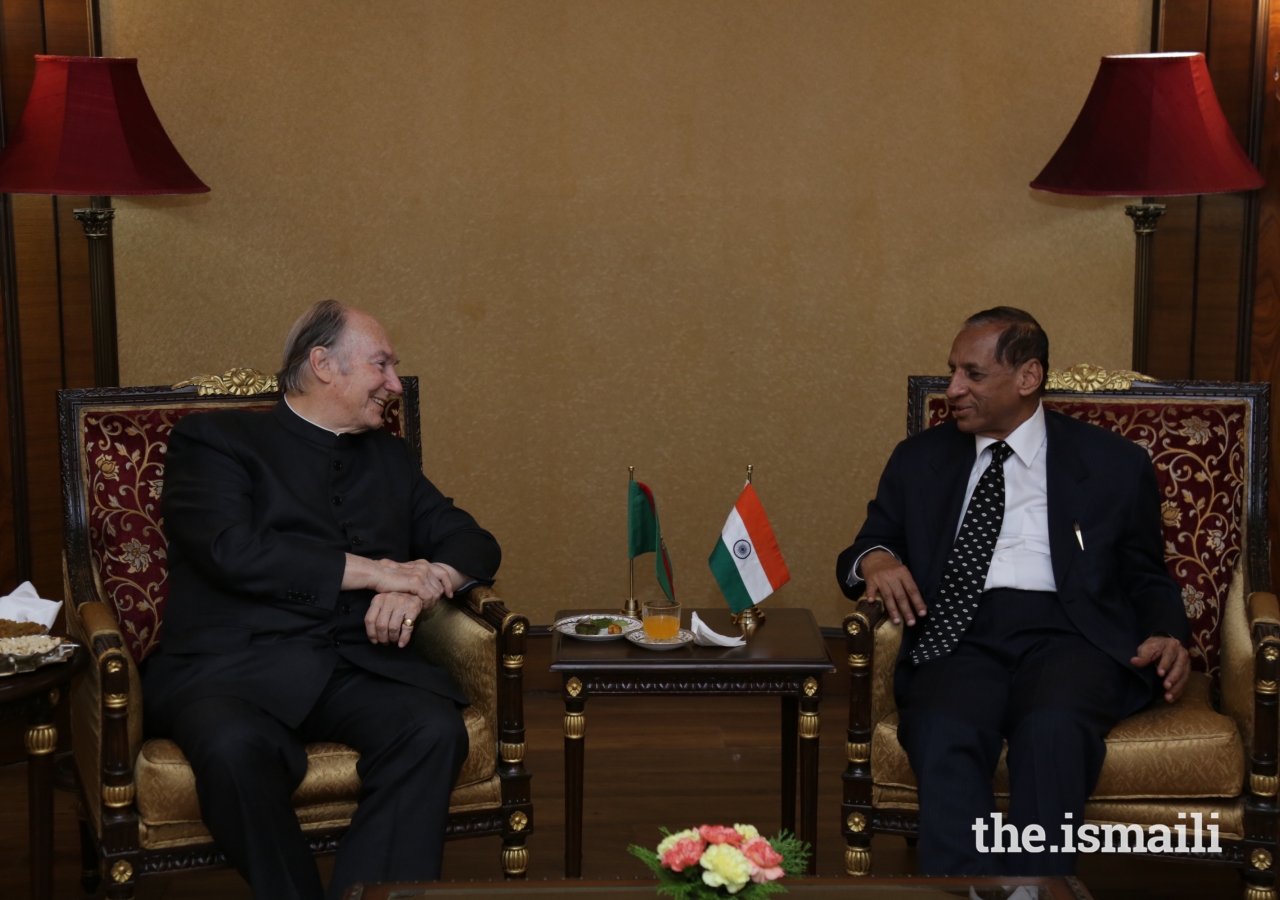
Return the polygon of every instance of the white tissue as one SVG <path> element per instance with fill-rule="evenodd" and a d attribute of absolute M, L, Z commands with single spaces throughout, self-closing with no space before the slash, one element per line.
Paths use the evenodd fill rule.
<path fill-rule="evenodd" d="M 52 627 L 62 605 L 62 601 L 53 601 L 41 599 L 30 581 L 26 581 L 17 587 L 10 595 L 0 598 L 0 618 L 18 622 L 35 622 L 48 629 Z"/>
<path fill-rule="evenodd" d="M 703 646 L 736 647 L 745 645 L 745 639 L 740 636 L 728 636 L 722 635 L 712 630 L 701 621 L 697 613 L 693 611 L 691 619 L 691 631 L 694 636 L 694 643 Z"/>

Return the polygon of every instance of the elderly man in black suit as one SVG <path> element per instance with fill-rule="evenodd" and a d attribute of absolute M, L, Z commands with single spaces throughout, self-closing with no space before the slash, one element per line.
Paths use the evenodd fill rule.
<path fill-rule="evenodd" d="M 160 648 L 144 669 L 148 732 L 175 739 L 193 766 L 203 819 L 220 848 L 251 885 L 255 898 L 315 900 L 326 893 L 290 801 L 307 770 L 306 742 L 336 741 L 358 750 L 361 787 L 357 811 L 340 845 L 328 896 L 335 899 L 354 881 L 422 880 L 439 878 L 451 788 L 468 754 L 468 736 L 459 710 L 468 700 L 447 673 L 406 649 L 418 616 L 471 583 L 491 584 L 501 556 L 495 539 L 424 477 L 407 443 L 380 430 L 387 401 L 402 391 L 395 354 L 383 327 L 370 315 L 324 300 L 302 316 L 288 335 L 280 381 L 285 397 L 269 412 L 229 410 L 188 415 L 172 431 L 161 505 L 169 548 L 170 593 Z"/>
<path fill-rule="evenodd" d="M 1063 824 L 1082 824 L 1085 801 L 1096 785 L 1105 753 L 1104 737 L 1117 721 L 1150 703 L 1158 692 L 1170 703 L 1183 691 L 1189 672 L 1189 626 L 1177 586 L 1163 561 L 1157 481 L 1148 453 L 1122 436 L 1045 409 L 1040 401 L 1048 368 L 1048 338 L 1031 314 L 1000 306 L 969 318 L 951 348 L 948 399 L 955 418 L 899 443 L 889 460 L 856 542 L 839 556 L 836 575 L 847 597 L 881 600 L 894 623 L 907 622 L 895 676 L 900 738 L 917 778 L 920 804 L 919 867 L 923 874 L 1070 874 L 1075 854 L 1060 851 Z M 1010 820 L 1020 831 L 1037 824 L 1046 835 L 1042 852 L 984 853 L 995 808 L 992 781 L 1004 739 L 1009 742 Z M 974 826 L 979 819 L 989 828 L 985 842 Z"/>

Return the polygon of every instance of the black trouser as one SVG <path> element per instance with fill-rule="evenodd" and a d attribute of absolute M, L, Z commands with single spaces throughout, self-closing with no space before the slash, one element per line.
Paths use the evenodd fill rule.
<path fill-rule="evenodd" d="M 998 589 L 983 594 L 975 619 L 953 654 L 916 667 L 900 708 L 899 739 L 908 755 L 918 783 L 920 808 L 918 858 L 920 875 L 1058 875 L 1074 873 L 1075 855 L 1047 850 L 1062 843 L 1063 824 L 1082 825 L 1085 801 L 1096 785 L 1105 755 L 1104 737 L 1119 719 L 1129 672 L 1077 632 L 1055 593 Z M 1045 830 L 1044 853 L 980 853 L 975 843 L 974 820 L 980 818 L 989 826 L 983 843 L 992 847 L 991 814 L 996 811 L 992 782 L 1004 739 L 1009 742 L 1010 811 L 1006 820 L 1021 829 L 1034 822 Z"/>
<path fill-rule="evenodd" d="M 435 880 L 440 874 L 450 793 L 468 753 L 468 736 L 460 713 L 453 700 L 343 664 L 338 666 L 309 716 L 294 730 L 250 702 L 227 696 L 193 701 L 175 716 L 172 735 L 191 763 L 204 822 L 218 845 L 261 900 L 316 900 L 325 896 L 320 877 L 290 799 L 307 771 L 307 742 L 332 741 L 346 744 L 361 754 L 357 767 L 361 780 L 358 808 L 339 847 L 328 896 L 335 900 L 354 882 Z"/>

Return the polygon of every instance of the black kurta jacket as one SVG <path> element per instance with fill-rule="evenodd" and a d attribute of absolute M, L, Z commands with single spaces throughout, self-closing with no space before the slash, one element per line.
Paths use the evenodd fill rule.
<path fill-rule="evenodd" d="M 1160 496 L 1149 453 L 1121 435 L 1052 411 L 1046 411 L 1048 521 L 1051 557 L 1057 591 L 1066 612 L 1081 634 L 1131 672 L 1125 716 L 1150 702 L 1156 689 L 1155 664 L 1139 670 L 1129 663 L 1139 644 L 1155 633 L 1166 633 L 1186 643 L 1191 632 L 1178 587 L 1165 564 L 1160 526 Z M 974 436 L 962 433 L 953 420 L 901 441 L 889 460 L 856 542 L 839 555 L 836 572 L 843 592 L 853 600 L 862 594 L 866 584 L 847 585 L 850 568 L 864 551 L 876 546 L 888 547 L 908 567 L 929 609 L 939 593 L 945 560 L 955 540 L 967 483 L 977 454 Z M 911 668 L 908 656 L 924 623 L 905 629 L 894 681 L 900 697 L 909 681 Z"/>
<path fill-rule="evenodd" d="M 491 583 L 501 558 L 497 541 L 424 477 L 406 441 L 381 431 L 337 435 L 302 420 L 282 401 L 268 412 L 229 410 L 186 415 L 170 438 L 161 504 L 168 541 L 170 589 L 159 649 L 146 663 L 143 671 L 148 722 L 160 730 L 184 704 L 213 695 L 248 699 L 292 727 L 304 720 L 341 657 L 364 669 L 466 703 L 467 698 L 445 670 L 430 664 L 409 649 L 370 643 L 363 622 L 373 591 L 341 591 L 346 553 L 402 561 L 424 559 L 449 565 L 485 584 Z"/>

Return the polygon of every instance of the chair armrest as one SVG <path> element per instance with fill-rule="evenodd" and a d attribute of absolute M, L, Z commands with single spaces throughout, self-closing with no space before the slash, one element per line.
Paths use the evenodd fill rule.
<path fill-rule="evenodd" d="M 1273 802 L 1277 794 L 1277 737 L 1280 732 L 1278 718 L 1277 693 L 1278 671 L 1280 667 L 1280 605 L 1275 594 L 1268 592 L 1255 592 L 1249 595 L 1247 607 L 1249 629 L 1253 651 L 1254 681 L 1253 737 L 1250 770 L 1250 791 L 1257 797 Z"/>
<path fill-rule="evenodd" d="M 881 622 L 888 619 L 882 605 L 859 598 L 855 603 L 855 611 L 844 618 L 843 627 L 846 637 L 850 683 L 850 699 L 847 753 L 849 763 L 853 766 L 869 763 L 871 735 L 875 725 L 873 714 L 873 682 L 875 659 L 875 634 Z"/>
<path fill-rule="evenodd" d="M 439 605 L 419 623 L 412 645 L 430 661 L 446 668 L 458 682 L 473 704 L 484 703 L 483 713 L 495 722 L 502 765 L 518 768 L 522 774 L 525 748 L 522 675 L 528 620 L 508 610 L 492 588 L 480 586 Z"/>
<path fill-rule="evenodd" d="M 113 826 L 132 827 L 136 832 L 134 802 L 134 763 L 142 743 L 142 696 L 140 679 L 135 664 L 125 649 L 125 642 L 111 608 L 99 601 L 90 601 L 77 606 L 68 604 L 67 625 L 70 634 L 85 646 L 90 655 L 90 663 L 85 672 L 72 686 L 71 721 L 76 764 L 84 791 L 84 800 L 98 835 Z"/>

